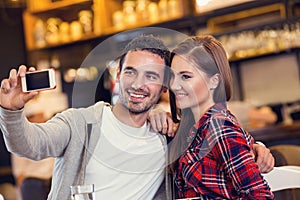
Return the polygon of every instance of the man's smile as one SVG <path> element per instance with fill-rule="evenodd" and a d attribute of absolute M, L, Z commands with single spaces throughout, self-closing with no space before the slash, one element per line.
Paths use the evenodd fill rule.
<path fill-rule="evenodd" d="M 128 89 L 127 92 L 129 95 L 129 101 L 136 103 L 141 102 L 150 95 L 148 94 L 150 93 L 143 91 L 138 91 L 130 89 Z"/>

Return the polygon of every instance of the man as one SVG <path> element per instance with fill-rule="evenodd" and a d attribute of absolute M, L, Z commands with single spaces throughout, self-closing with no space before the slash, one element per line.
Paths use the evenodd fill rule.
<path fill-rule="evenodd" d="M 40 200 L 46 200 L 50 190 L 51 186 L 51 180 L 54 164 L 54 158 L 50 157 L 42 160 L 36 161 L 22 157 L 17 156 L 14 154 L 12 154 L 12 167 L 13 173 L 20 195 L 20 199 L 25 200 L 31 200 L 35 199 Z M 40 123 L 45 122 L 48 118 L 44 108 L 39 105 L 42 100 L 45 106 L 49 102 L 46 98 L 42 98 L 40 94 L 27 103 L 24 108 L 24 112 L 27 118 L 31 122 Z"/>
<path fill-rule="evenodd" d="M 116 105 L 112 108 L 106 104 L 100 102 L 86 109 L 69 109 L 53 118 L 44 124 L 32 124 L 25 119 L 22 109 L 26 102 L 37 94 L 36 92 L 28 93 L 21 93 L 20 78 L 25 75 L 26 66 L 20 66 L 19 71 L 11 70 L 9 79 L 3 80 L 1 90 L 1 127 L 5 133 L 7 143 L 9 150 L 22 156 L 37 160 L 49 157 L 56 157 L 55 167 L 51 191 L 48 199 L 70 199 L 70 186 L 78 184 L 95 184 L 96 198 L 113 199 L 152 199 L 164 178 L 165 137 L 150 130 L 147 120 L 149 111 L 157 102 L 164 87 L 164 71 L 167 64 L 167 49 L 161 41 L 151 36 L 141 36 L 130 43 L 125 49 L 125 53 L 121 56 L 119 77 L 120 91 L 120 97 Z"/>
<path fill-rule="evenodd" d="M 20 78 L 26 73 L 26 66 L 20 66 L 18 73 L 14 68 L 10 72 L 10 78 L 2 80 L 1 87 L 0 102 L 1 106 L 0 113 L 1 129 L 3 130 L 7 146 L 10 151 L 22 156 L 37 160 L 49 157 L 56 157 L 55 166 L 52 181 L 52 188 L 48 199 L 70 200 L 70 186 L 80 184 L 95 184 L 96 198 L 102 199 L 152 199 L 162 182 L 164 177 L 166 142 L 165 137 L 152 131 L 148 125 L 147 120 L 150 110 L 157 102 L 164 89 L 166 78 L 164 74 L 168 61 L 167 49 L 161 41 L 151 36 L 142 36 L 130 41 L 120 59 L 118 79 L 120 87 L 120 96 L 115 106 L 111 107 L 101 101 L 87 108 L 69 109 L 57 115 L 46 123 L 42 124 L 33 124 L 28 122 L 24 116 L 22 109 L 26 102 L 37 94 L 36 92 L 26 93 L 21 93 Z M 161 126 L 154 128 L 161 131 Z"/>
<path fill-rule="evenodd" d="M 0 198 L 1 200 L 1 195 L 3 195 L 3 198 L 10 200 L 17 200 L 17 195 L 15 185 L 15 180 L 13 176 L 12 169 L 12 164 L 11 160 L 12 154 L 9 153 L 6 148 L 5 145 L 2 134 L 1 129 L 0 131 L 0 178 Z"/>

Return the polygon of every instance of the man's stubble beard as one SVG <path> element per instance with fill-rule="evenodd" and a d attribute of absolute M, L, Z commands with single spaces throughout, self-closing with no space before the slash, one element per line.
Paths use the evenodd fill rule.
<path fill-rule="evenodd" d="M 122 93 L 124 92 L 120 93 L 119 98 L 121 105 L 126 108 L 129 112 L 129 113 L 137 115 L 138 114 L 146 113 L 147 112 L 156 105 L 159 99 L 160 95 L 160 93 L 156 99 L 154 99 L 154 96 L 151 100 L 150 98 L 150 102 L 152 102 L 153 99 L 153 103 L 149 103 L 151 104 L 149 105 L 145 105 L 141 108 L 137 109 L 135 109 L 129 106 L 129 104 L 136 104 L 132 102 L 129 102 L 128 98 L 127 96 L 127 101 L 125 95 Z M 142 104 L 140 103 L 135 103 L 138 104 Z M 143 102 L 142 103 L 143 105 Z"/>
<path fill-rule="evenodd" d="M 156 103 L 147 106 L 147 105 L 144 106 L 140 108 L 136 109 L 133 108 L 128 105 L 131 104 L 136 104 L 132 102 L 129 102 L 129 100 L 125 100 L 125 98 L 120 96 L 119 98 L 120 98 L 121 105 L 126 108 L 129 112 L 129 113 L 137 115 L 138 114 L 140 114 L 148 112 L 155 104 Z M 140 103 L 135 103 L 138 104 L 142 104 Z"/>

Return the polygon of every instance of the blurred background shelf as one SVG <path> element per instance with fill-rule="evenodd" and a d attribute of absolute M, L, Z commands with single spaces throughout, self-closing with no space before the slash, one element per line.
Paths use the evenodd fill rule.
<path fill-rule="evenodd" d="M 62 83 L 62 91 L 67 94 L 69 99 L 72 99 L 73 86 L 74 82 L 65 80 L 65 76 L 68 72 L 77 70 L 81 67 L 84 60 L 94 48 L 115 34 L 135 28 L 150 27 L 159 27 L 173 30 L 187 35 L 212 34 L 222 42 L 227 52 L 233 76 L 234 91 L 232 100 L 237 101 L 249 102 L 257 107 L 270 106 L 278 116 L 277 125 L 282 124 L 281 109 L 284 105 L 291 105 L 300 100 L 300 39 L 300 0 L 266 0 L 262 1 L 240 0 L 223 1 L 219 0 L 212 0 L 210 6 L 202 7 L 194 0 L 73 0 L 43 0 L 37 1 L 33 0 L 21 1 L 18 8 L 7 4 L 2 15 L 6 21 L 2 22 L 1 35 L 3 46 L 2 53 L 1 78 L 6 77 L 10 68 L 23 64 L 39 67 L 40 66 L 55 67 L 61 75 Z M 177 15 L 169 14 L 164 17 L 162 13 L 152 16 L 159 16 L 159 19 L 144 18 L 135 16 L 132 21 L 118 21 L 118 14 L 123 13 L 127 5 L 136 8 L 137 2 L 147 2 L 157 6 L 163 4 L 168 11 L 172 2 L 178 5 Z M 81 23 L 79 13 L 82 11 L 88 11 L 86 17 L 91 15 L 90 21 L 91 31 L 80 31 L 78 37 L 64 39 L 60 34 L 51 39 L 51 30 L 59 31 L 63 22 L 69 29 L 74 21 Z M 81 82 L 83 88 L 99 80 L 104 82 L 98 84 L 107 85 L 107 81 L 95 75 L 95 80 L 87 80 Z M 35 30 L 38 21 L 45 25 L 40 38 Z M 106 68 L 108 63 L 99 63 L 100 68 Z M 107 51 L 102 53 L 107 55 L 112 48 L 107 46 Z M 18 37 L 11 39 L 9 35 Z M 82 99 L 86 95 L 83 90 Z M 52 25 L 49 21 L 52 17 Z M 47 31 L 47 27 L 53 27 Z M 84 66 L 91 69 L 92 66 Z"/>

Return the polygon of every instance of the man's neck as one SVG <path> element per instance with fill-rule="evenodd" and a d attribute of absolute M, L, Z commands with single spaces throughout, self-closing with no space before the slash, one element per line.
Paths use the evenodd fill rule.
<path fill-rule="evenodd" d="M 115 106 L 114 105 L 112 111 L 116 118 L 126 125 L 134 127 L 140 127 L 144 125 L 147 119 L 148 115 L 149 112 L 145 112 L 137 114 L 131 112 L 120 103 L 118 101 Z"/>

